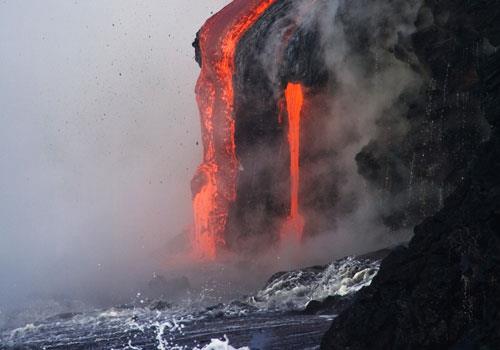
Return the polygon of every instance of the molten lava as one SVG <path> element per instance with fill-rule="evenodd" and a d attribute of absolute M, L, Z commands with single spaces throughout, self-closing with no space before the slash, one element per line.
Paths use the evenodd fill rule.
<path fill-rule="evenodd" d="M 299 206 L 300 167 L 300 127 L 302 110 L 304 99 L 302 88 L 300 84 L 289 83 L 286 88 L 285 93 L 286 106 L 288 114 L 288 138 L 290 154 L 290 212 L 286 222 L 281 231 L 282 239 L 291 234 L 296 235 L 297 240 L 301 241 L 304 225 L 304 219 L 300 213 Z"/>
<path fill-rule="evenodd" d="M 202 124 L 202 135 L 204 150 L 203 162 L 198 169 L 193 181 L 193 203 L 195 227 L 194 232 L 194 251 L 199 257 L 211 260 L 216 259 L 217 247 L 224 244 L 223 234 L 227 223 L 229 206 L 236 198 L 236 185 L 238 164 L 234 137 L 235 131 L 233 77 L 235 69 L 235 57 L 237 44 L 245 33 L 276 0 L 235 0 L 207 21 L 199 33 L 199 44 L 201 52 L 202 69 L 196 87 L 197 100 Z"/>

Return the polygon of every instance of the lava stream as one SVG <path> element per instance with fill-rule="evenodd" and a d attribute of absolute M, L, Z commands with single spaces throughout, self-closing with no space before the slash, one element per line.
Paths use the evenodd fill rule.
<path fill-rule="evenodd" d="M 202 68 L 196 87 L 197 100 L 202 124 L 202 135 L 204 150 L 203 162 L 198 169 L 193 181 L 194 237 L 194 248 L 196 256 L 211 260 L 216 259 L 217 247 L 224 244 L 223 236 L 227 222 L 229 206 L 236 198 L 236 186 L 238 163 L 234 135 L 235 131 L 233 78 L 235 69 L 235 57 L 237 45 L 244 34 L 276 0 L 235 0 L 207 21 L 199 33 L 199 44 L 201 52 Z"/>
<path fill-rule="evenodd" d="M 286 88 L 285 93 L 286 104 L 288 115 L 288 138 L 290 154 L 290 213 L 281 231 L 282 239 L 291 234 L 295 234 L 298 241 L 302 239 L 304 224 L 304 219 L 300 213 L 299 206 L 300 167 L 300 127 L 302 110 L 304 99 L 302 88 L 300 84 L 289 83 Z"/>

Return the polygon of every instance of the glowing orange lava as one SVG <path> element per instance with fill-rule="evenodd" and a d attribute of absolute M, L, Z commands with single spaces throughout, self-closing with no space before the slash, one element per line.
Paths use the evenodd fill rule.
<path fill-rule="evenodd" d="M 299 206 L 300 167 L 300 127 L 302 110 L 304 99 L 302 88 L 300 84 L 289 83 L 286 88 L 285 93 L 286 104 L 288 115 L 288 136 L 290 155 L 290 213 L 281 231 L 282 238 L 287 235 L 294 234 L 299 242 L 302 238 L 304 223 L 304 219 L 300 213 Z"/>
<path fill-rule="evenodd" d="M 193 206 L 195 223 L 193 244 L 196 256 L 210 260 L 216 259 L 217 247 L 224 244 L 223 234 L 227 223 L 229 204 L 236 199 L 236 185 L 238 164 L 234 136 L 235 130 L 233 77 L 235 69 L 235 57 L 237 44 L 245 33 L 275 0 L 235 0 L 205 23 L 199 34 L 199 43 L 201 52 L 202 68 L 196 87 L 197 100 L 202 124 L 202 135 L 204 150 L 203 162 L 198 169 L 193 181 L 197 188 L 194 192 Z"/>

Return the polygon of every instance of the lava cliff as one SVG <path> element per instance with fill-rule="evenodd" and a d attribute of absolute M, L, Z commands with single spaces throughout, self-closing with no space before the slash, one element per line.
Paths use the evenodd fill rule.
<path fill-rule="evenodd" d="M 323 0 L 309 1 L 275 0 L 240 37 L 234 55 L 233 87 L 234 91 L 234 144 L 238 170 L 234 176 L 235 192 L 228 201 L 220 238 L 226 250 L 253 251 L 278 241 L 291 207 L 290 145 L 287 139 L 289 127 L 284 105 L 285 89 L 289 83 L 300 83 L 305 94 L 300 127 L 300 156 L 299 209 L 304 218 L 304 238 L 334 232 L 346 216 L 353 215 L 368 215 L 359 208 L 369 201 L 374 208 L 368 209 L 372 226 L 382 226 L 381 232 L 399 232 L 413 228 L 418 222 L 442 208 L 445 198 L 463 183 L 465 170 L 481 145 L 489 137 L 490 127 L 485 118 L 483 91 L 480 87 L 477 67 L 481 64 L 483 44 L 476 36 L 466 31 L 459 37 L 453 34 L 459 24 L 444 12 L 435 19 L 420 1 L 345 1 Z M 204 66 L 199 32 L 194 44 L 197 61 Z M 443 52 L 434 51 L 430 42 L 442 46 Z M 195 198 L 201 188 L 194 185 L 193 193 Z M 454 28 L 446 30 L 446 22 Z"/>

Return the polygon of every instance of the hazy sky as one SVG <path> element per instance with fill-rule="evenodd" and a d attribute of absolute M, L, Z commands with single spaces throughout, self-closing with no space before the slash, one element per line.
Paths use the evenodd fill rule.
<path fill-rule="evenodd" d="M 179 233 L 191 220 L 190 193 L 189 182 L 201 157 L 201 146 L 195 145 L 199 138 L 199 120 L 193 92 L 199 69 L 194 61 L 191 43 L 197 30 L 211 13 L 224 5 L 228 0 L 142 0 L 0 0 L 0 296 L 14 295 L 27 286 L 35 287 L 43 280 L 70 281 L 75 276 L 88 275 L 138 259 L 163 246 L 169 237 Z"/>

